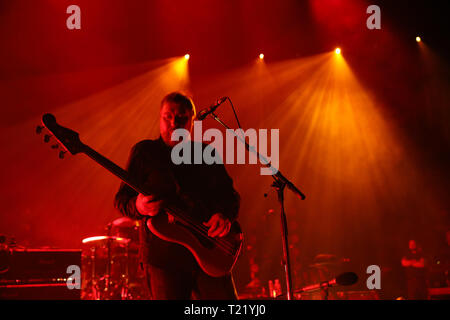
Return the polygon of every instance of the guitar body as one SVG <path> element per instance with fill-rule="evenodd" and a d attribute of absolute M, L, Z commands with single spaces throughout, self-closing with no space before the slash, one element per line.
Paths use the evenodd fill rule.
<path fill-rule="evenodd" d="M 158 237 L 167 241 L 177 243 L 184 246 L 192 253 L 202 270 L 207 274 L 213 277 L 220 277 L 230 273 L 239 255 L 242 246 L 243 236 L 239 223 L 235 221 L 231 226 L 230 231 L 225 237 L 219 238 L 211 238 L 204 235 L 176 218 L 170 220 L 168 215 L 163 212 L 147 220 L 147 225 L 150 231 Z M 228 250 L 224 253 L 223 246 L 225 242 Z M 219 239 L 220 243 L 215 242 Z"/>

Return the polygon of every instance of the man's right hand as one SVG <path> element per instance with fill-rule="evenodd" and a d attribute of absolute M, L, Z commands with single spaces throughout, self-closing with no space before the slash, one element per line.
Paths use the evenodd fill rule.
<path fill-rule="evenodd" d="M 159 212 L 162 207 L 163 200 L 161 200 L 155 201 L 156 197 L 157 196 L 152 195 L 146 196 L 142 194 L 139 194 L 136 199 L 136 208 L 141 215 L 155 216 Z"/>

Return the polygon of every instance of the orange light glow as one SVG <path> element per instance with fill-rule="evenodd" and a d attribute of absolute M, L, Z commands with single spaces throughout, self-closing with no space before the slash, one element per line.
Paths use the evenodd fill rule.
<path fill-rule="evenodd" d="M 185 54 L 184 58 L 187 60 L 191 59 L 190 58 L 190 54 Z"/>
<path fill-rule="evenodd" d="M 180 82 L 181 83 L 185 84 L 187 82 L 188 78 L 188 57 L 187 59 L 185 55 L 184 60 L 182 57 L 177 59 L 170 64 L 169 63 L 169 67 L 171 65 L 173 69 L 174 73 L 178 78 Z"/>
<path fill-rule="evenodd" d="M 117 191 L 120 181 L 100 166 L 89 160 L 82 154 L 66 157 L 66 161 L 59 160 L 57 152 L 41 141 L 42 137 L 35 135 L 20 134 L 41 121 L 41 114 L 8 129 L 9 135 L 20 138 L 13 141 L 5 140 L 7 149 L 13 147 L 15 142 L 19 146 L 29 146 L 30 151 L 42 160 L 38 171 L 29 156 L 19 158 L 15 157 L 16 151 L 4 157 L 4 161 L 17 164 L 21 168 L 7 177 L 3 175 L 2 182 L 10 186 L 19 183 L 18 174 L 26 174 L 27 179 L 26 188 L 31 188 L 36 191 L 27 198 L 27 206 L 34 209 L 42 224 L 40 230 L 47 235 L 50 243 L 58 243 L 62 246 L 68 246 L 75 240 L 67 235 L 79 232 L 87 236 L 97 235 L 99 227 L 114 219 L 117 214 L 111 204 L 99 209 L 99 203 L 111 203 L 111 196 Z M 109 67 L 102 70 L 111 74 L 131 74 L 122 81 L 87 96 L 58 106 L 54 111 L 57 119 L 61 124 L 79 132 L 82 141 L 112 160 L 120 166 L 125 167 L 130 149 L 136 142 L 146 138 L 157 138 L 159 134 L 159 111 L 161 99 L 169 92 L 179 90 L 186 92 L 189 88 L 188 61 L 181 57 L 150 61 L 140 64 Z M 73 224 L 61 228 L 63 216 L 76 217 Z M 92 76 L 91 71 L 77 75 L 82 79 Z M 102 215 L 94 216 L 90 214 L 90 209 L 99 212 L 104 210 Z M 67 81 L 67 75 L 59 75 L 59 81 Z M 1 217 L 0 225 L 4 225 L 8 221 Z M 39 187 L 45 179 L 46 188 Z M 64 215 L 58 216 L 54 213 L 63 211 Z M 28 195 L 33 192 L 27 190 Z M 80 245 L 82 239 L 77 240 Z"/>
<path fill-rule="evenodd" d="M 241 109 L 248 128 L 278 128 L 280 132 L 280 164 L 284 164 L 282 171 L 289 172 L 291 181 L 301 181 L 306 195 L 321 195 L 318 197 L 312 196 L 302 204 L 303 214 L 298 223 L 294 214 L 300 202 L 294 196 L 286 200 L 286 210 L 292 214 L 288 222 L 301 228 L 304 247 L 315 246 L 331 247 L 344 251 L 362 235 L 351 235 L 335 227 L 341 223 L 345 224 L 345 230 L 359 230 L 376 244 L 379 240 L 378 232 L 383 229 L 379 213 L 386 209 L 400 211 L 403 205 L 401 201 L 403 192 L 413 192 L 413 182 L 418 176 L 411 177 L 411 172 L 417 172 L 414 162 L 406 161 L 408 151 L 402 143 L 395 126 L 381 112 L 383 105 L 358 80 L 342 54 L 337 55 L 334 49 L 328 53 L 266 64 L 258 63 L 204 80 L 199 86 L 203 95 L 224 92 L 245 102 Z M 252 209 L 256 212 L 266 212 L 269 204 L 257 200 L 255 194 L 263 194 L 267 188 L 264 184 L 255 185 L 255 179 L 248 177 L 249 166 L 230 166 L 230 170 L 243 197 L 253 198 Z M 273 254 L 279 250 L 276 232 L 268 236 L 265 249 Z M 246 219 L 252 223 L 255 216 L 249 215 Z M 384 253 L 376 251 L 375 255 Z"/>
<path fill-rule="evenodd" d="M 264 59 L 264 54 L 262 53 L 260 54 L 259 55 L 259 59 L 262 59 L 260 60 Z"/>
<path fill-rule="evenodd" d="M 416 42 L 419 42 L 417 43 L 421 42 L 421 37 L 417 36 L 416 38 Z"/>
<path fill-rule="evenodd" d="M 336 48 L 335 51 L 335 53 L 339 55 L 341 53 L 341 49 L 340 48 Z"/>

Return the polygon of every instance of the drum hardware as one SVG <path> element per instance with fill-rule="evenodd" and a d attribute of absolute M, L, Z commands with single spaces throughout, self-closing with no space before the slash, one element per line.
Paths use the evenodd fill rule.
<path fill-rule="evenodd" d="M 86 277 L 83 288 L 83 295 L 84 299 L 102 300 L 132 300 L 145 298 L 146 293 L 143 284 L 143 271 L 138 268 L 139 261 L 137 249 L 138 241 L 138 222 L 124 217 L 115 220 L 107 225 L 105 229 L 105 235 L 94 236 L 83 239 L 82 243 L 90 246 L 84 260 L 84 276 Z"/>
<path fill-rule="evenodd" d="M 114 265 L 114 254 L 117 249 L 117 246 L 125 246 L 125 262 L 128 258 L 128 252 L 127 247 L 130 240 L 126 238 L 106 235 L 104 236 L 99 236 L 89 237 L 82 240 L 83 244 L 91 244 L 88 262 L 90 265 L 90 279 L 87 280 L 85 296 L 95 300 L 102 300 L 117 299 L 117 287 L 124 287 L 113 276 L 112 272 Z M 128 277 L 128 268 L 126 263 L 125 272 L 121 277 L 127 279 Z M 104 266 L 104 273 L 101 275 L 102 270 L 100 266 Z M 106 249 L 106 254 L 101 251 Z"/>

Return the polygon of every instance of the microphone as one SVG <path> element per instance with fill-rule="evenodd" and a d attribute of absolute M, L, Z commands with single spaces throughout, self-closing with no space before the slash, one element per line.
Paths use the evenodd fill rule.
<path fill-rule="evenodd" d="M 358 276 L 353 272 L 348 272 L 341 274 L 331 281 L 335 281 L 336 285 L 347 286 L 355 284 L 358 280 Z"/>
<path fill-rule="evenodd" d="M 353 284 L 357 282 L 358 278 L 358 277 L 355 273 L 351 272 L 347 272 L 337 276 L 337 277 L 329 281 L 326 281 L 319 284 L 315 284 L 307 286 L 295 291 L 297 293 L 303 292 L 310 291 L 326 287 L 339 286 L 348 286 Z"/>
<path fill-rule="evenodd" d="M 212 113 L 223 103 L 229 98 L 227 97 L 222 97 L 217 100 L 216 103 L 207 108 L 200 111 L 197 115 L 196 119 L 201 121 L 205 119 L 208 115 Z"/>

